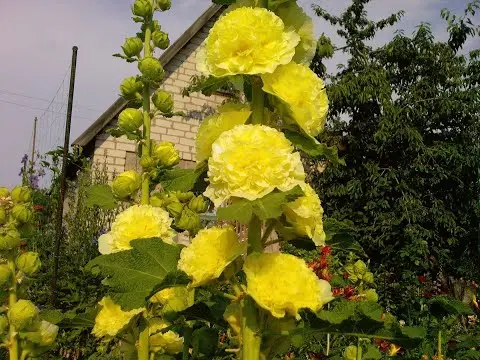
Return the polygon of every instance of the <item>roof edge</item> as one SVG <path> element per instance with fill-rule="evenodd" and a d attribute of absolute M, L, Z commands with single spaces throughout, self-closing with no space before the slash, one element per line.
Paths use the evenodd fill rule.
<path fill-rule="evenodd" d="M 167 49 L 162 54 L 159 58 L 160 61 L 164 67 L 174 58 L 195 35 L 207 24 L 209 20 L 219 12 L 224 6 L 222 5 L 213 4 L 201 14 L 199 18 Z M 102 129 L 110 123 L 113 119 L 128 103 L 124 98 L 119 97 L 103 114 L 80 135 L 76 140 L 72 142 L 72 147 L 73 145 L 84 147 L 88 145 Z"/>

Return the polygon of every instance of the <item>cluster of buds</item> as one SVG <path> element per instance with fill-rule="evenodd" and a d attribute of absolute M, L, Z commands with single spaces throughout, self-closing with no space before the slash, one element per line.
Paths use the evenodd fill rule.
<path fill-rule="evenodd" d="M 308 265 L 314 272 L 317 276 L 319 278 L 330 282 L 333 276 L 329 271 L 329 262 L 331 255 L 331 246 L 325 246 L 321 249 L 320 258 L 308 263 Z"/>
<path fill-rule="evenodd" d="M 160 207 L 168 211 L 171 217 L 175 219 L 174 226 L 178 229 L 187 231 L 191 234 L 196 234 L 201 227 L 199 214 L 206 212 L 209 206 L 209 202 L 201 195 L 195 196 L 193 192 L 182 193 L 182 192 L 177 191 L 175 192 L 167 192 L 157 193 L 152 196 L 150 200 L 151 206 Z"/>
<path fill-rule="evenodd" d="M 8 251 L 19 247 L 21 242 L 22 235 L 28 233 L 31 228 L 34 218 L 34 213 L 31 201 L 32 193 L 28 187 L 15 187 L 11 192 L 5 187 L 0 188 L 0 251 Z"/>
<path fill-rule="evenodd" d="M 134 171 L 126 171 L 115 178 L 111 185 L 113 193 L 117 198 L 124 199 L 137 193 L 141 186 L 141 175 Z"/>
<path fill-rule="evenodd" d="M 348 279 L 353 283 L 360 285 L 372 285 L 374 282 L 374 277 L 372 272 L 368 271 L 367 265 L 361 260 L 359 260 L 353 264 L 349 264 L 344 267 L 346 274 L 348 274 Z"/>

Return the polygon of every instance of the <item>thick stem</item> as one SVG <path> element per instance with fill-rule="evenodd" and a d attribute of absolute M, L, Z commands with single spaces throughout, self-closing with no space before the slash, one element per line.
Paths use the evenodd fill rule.
<path fill-rule="evenodd" d="M 8 256 L 8 266 L 12 274 L 12 278 L 9 290 L 9 307 L 11 308 L 17 301 L 17 289 L 16 278 L 15 273 L 16 275 L 15 258 L 15 251 L 11 251 Z M 9 333 L 9 360 L 19 360 L 19 348 L 17 332 L 14 326 L 10 324 Z"/>
<path fill-rule="evenodd" d="M 326 355 L 329 356 L 330 350 L 331 341 L 330 338 L 331 336 L 328 332 L 327 337 L 327 342 L 326 351 Z"/>
<path fill-rule="evenodd" d="M 437 353 L 437 357 L 439 360 L 443 360 L 442 351 L 442 332 L 440 329 L 438 332 L 438 336 Z"/>
<path fill-rule="evenodd" d="M 262 242 L 262 221 L 255 215 L 253 215 L 248 227 L 248 242 L 250 250 L 250 251 L 257 252 L 261 252 L 263 251 Z"/>
<path fill-rule="evenodd" d="M 149 360 L 149 328 L 147 323 L 145 322 L 144 326 L 141 331 L 139 336 L 138 347 L 138 360 Z"/>
<path fill-rule="evenodd" d="M 150 155 L 151 151 L 151 143 L 150 139 L 151 135 L 151 128 L 150 105 L 150 87 L 148 84 L 144 84 L 143 95 L 143 113 L 144 117 L 143 130 L 143 138 L 144 142 L 142 146 L 142 154 Z M 141 199 L 143 205 L 148 205 L 150 200 L 150 177 L 148 172 L 144 170 L 142 179 L 142 195 Z M 144 53 L 144 58 L 152 56 L 151 41 L 151 37 L 150 20 L 147 24 L 145 32 Z"/>
<path fill-rule="evenodd" d="M 247 297 L 243 301 L 242 316 L 243 314 L 242 323 L 242 337 L 243 345 L 241 355 L 242 353 L 242 360 L 255 360 L 260 359 L 261 335 L 261 328 L 259 324 L 259 316 L 257 308 L 253 300 Z"/>
<path fill-rule="evenodd" d="M 262 82 L 260 78 L 254 77 L 252 80 L 252 101 L 251 105 L 252 115 L 252 124 L 262 124 L 264 119 L 265 94 L 262 89 Z"/>
<path fill-rule="evenodd" d="M 357 341 L 357 347 L 356 360 L 361 360 L 361 348 L 360 339 L 358 336 Z"/>

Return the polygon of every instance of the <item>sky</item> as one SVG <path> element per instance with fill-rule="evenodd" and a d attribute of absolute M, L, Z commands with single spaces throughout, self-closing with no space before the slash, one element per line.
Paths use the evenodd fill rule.
<path fill-rule="evenodd" d="M 31 0 L 14 1 L 0 0 L 0 47 L 2 56 L 0 62 L 0 186 L 12 186 L 20 183 L 19 171 L 22 156 L 31 150 L 34 118 L 38 116 L 37 149 L 44 152 L 56 146 L 63 145 L 63 136 L 72 46 L 79 46 L 78 55 L 71 137 L 72 142 L 118 98 L 118 86 L 123 78 L 137 73 L 136 67 L 110 55 L 119 52 L 126 36 L 135 36 L 138 26 L 131 20 L 130 5 L 133 0 L 45 0 L 41 1 Z M 469 0 L 372 0 L 368 8 L 371 18 L 377 20 L 399 10 L 406 10 L 406 15 L 398 25 L 379 34 L 373 45 L 381 45 L 391 38 L 395 30 L 402 29 L 409 35 L 421 21 L 430 23 L 435 34 L 445 39 L 444 23 L 440 16 L 441 9 L 446 7 L 457 13 L 461 14 Z M 211 0 L 172 0 L 172 7 L 170 11 L 156 15 L 164 31 L 168 32 L 173 43 L 211 4 Z M 298 0 L 299 4 L 314 18 L 317 36 L 324 32 L 335 41 L 336 37 L 332 28 L 314 16 L 311 7 L 312 2 L 336 14 L 347 6 L 349 0 Z M 468 48 L 480 48 L 480 43 L 478 39 L 468 42 Z M 334 59 L 337 63 L 343 61 L 340 55 Z"/>

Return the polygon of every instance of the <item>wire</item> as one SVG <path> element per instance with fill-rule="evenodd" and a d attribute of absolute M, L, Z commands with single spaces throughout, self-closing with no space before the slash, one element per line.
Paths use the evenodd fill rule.
<path fill-rule="evenodd" d="M 42 108 L 32 107 L 27 105 L 0 99 L 0 103 L 1 102 L 14 105 L 21 107 L 28 108 L 28 109 L 44 111 L 43 116 L 42 114 L 43 117 L 48 109 Z M 92 119 L 80 116 L 75 115 L 71 117 L 93 121 Z M 57 114 L 66 115 L 66 112 L 61 112 L 50 110 L 48 111 Z"/>

